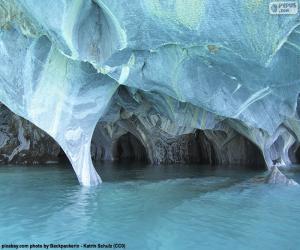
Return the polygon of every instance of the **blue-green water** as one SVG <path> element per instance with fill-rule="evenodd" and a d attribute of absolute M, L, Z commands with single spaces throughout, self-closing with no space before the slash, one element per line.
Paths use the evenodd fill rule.
<path fill-rule="evenodd" d="M 0 167 L 0 244 L 19 243 L 59 243 L 64 244 L 91 243 L 125 243 L 127 249 L 300 249 L 300 187 L 271 186 L 260 182 L 265 172 L 219 170 L 215 171 L 203 170 L 199 167 L 170 166 L 166 167 L 129 167 L 111 165 L 99 169 L 105 182 L 98 188 L 84 188 L 79 186 L 71 168 L 54 166 L 32 167 Z M 289 174 L 299 180 L 300 172 L 294 172 Z"/>

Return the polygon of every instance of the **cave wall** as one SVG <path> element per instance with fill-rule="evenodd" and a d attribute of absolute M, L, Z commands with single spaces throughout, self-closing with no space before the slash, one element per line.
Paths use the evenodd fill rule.
<path fill-rule="evenodd" d="M 0 0 L 0 102 L 6 105 L 12 112 L 29 121 L 51 136 L 61 147 L 70 161 L 81 184 L 87 186 L 100 184 L 101 179 L 93 167 L 91 153 L 98 159 L 112 159 L 112 146 L 119 137 L 128 132 L 135 136 L 145 148 L 150 162 L 178 162 L 196 158 L 186 154 L 190 134 L 201 129 L 207 138 L 218 144 L 210 146 L 219 152 L 231 152 L 237 142 L 241 144 L 242 155 L 246 155 L 246 149 L 251 148 L 242 138 L 227 143 L 227 137 L 231 138 L 232 131 L 246 138 L 259 148 L 268 167 L 275 165 L 288 166 L 292 163 L 291 148 L 300 141 L 299 105 L 300 79 L 299 63 L 300 23 L 299 15 L 274 16 L 268 13 L 268 1 L 240 1 L 233 4 L 231 0 L 191 1 L 164 1 L 90 0 L 68 1 Z M 238 156 L 233 153 L 219 153 L 220 162 L 241 162 Z M 102 148 L 91 137 L 98 131 L 98 123 L 107 128 L 99 131 L 101 138 L 107 141 Z M 218 148 L 220 141 L 225 141 L 222 150 Z"/>
<path fill-rule="evenodd" d="M 190 133 L 176 136 L 172 136 L 157 128 L 155 134 L 152 127 L 151 132 L 141 135 L 140 138 L 146 138 L 147 143 L 143 144 L 139 139 L 125 129 L 111 128 L 111 131 L 116 131 L 116 134 L 112 133 L 110 144 L 104 143 L 99 137 L 93 136 L 93 145 L 97 145 L 99 149 L 97 156 L 101 151 L 101 157 L 93 158 L 96 161 L 111 160 L 109 161 L 120 160 L 117 155 L 119 155 L 118 148 L 120 146 L 125 149 L 124 158 L 132 158 L 139 160 L 150 161 L 153 165 L 168 164 L 177 164 L 194 163 L 208 165 L 224 165 L 229 166 L 233 165 L 244 166 L 250 166 L 254 168 L 265 168 L 265 163 L 264 158 L 260 149 L 247 138 L 232 130 L 228 134 L 224 131 L 212 130 L 195 130 Z M 136 158 L 134 151 L 141 156 Z M 131 131 L 137 129 L 131 126 Z M 144 127 L 142 131 L 148 131 Z M 104 157 L 110 155 L 109 159 Z M 105 130 L 103 127 L 98 130 Z M 133 122 L 128 122 L 132 126 Z M 110 125 L 114 127 L 119 125 Z M 123 125 L 126 123 L 123 121 Z"/>
<path fill-rule="evenodd" d="M 144 144 L 140 141 L 145 135 L 140 135 L 138 131 L 138 126 L 142 127 L 137 118 L 127 117 L 121 123 L 120 119 L 116 124 L 111 124 L 99 122 L 92 138 L 91 155 L 93 161 L 115 161 L 123 159 L 148 162 L 155 164 L 194 163 L 216 165 L 228 165 L 232 164 L 249 165 L 261 165 L 263 162 L 259 148 L 255 146 L 247 139 L 232 130 L 231 133 L 214 130 L 195 130 L 190 133 L 175 136 L 168 134 L 158 127 L 140 128 L 139 131 L 147 131 L 147 137 Z M 0 106 L 0 136 L 1 140 L 0 151 L 0 164 L 26 164 L 53 163 L 65 160 L 64 153 L 59 146 L 50 136 L 28 121 L 14 114 L 2 104 Z M 120 147 L 124 151 L 121 158 Z M 115 125 L 119 123 L 122 127 Z"/>
<path fill-rule="evenodd" d="M 133 94 L 129 88 L 121 87 L 114 97 L 114 104 L 103 118 L 98 123 L 92 138 L 92 155 L 97 155 L 96 161 L 107 160 L 114 160 L 113 151 L 114 146 L 121 136 L 128 133 L 135 137 L 146 150 L 148 160 L 153 164 L 196 163 L 200 164 L 221 165 L 246 165 L 254 167 L 265 167 L 265 162 L 263 152 L 259 145 L 255 144 L 251 141 L 251 135 L 247 134 L 243 135 L 233 128 L 233 121 L 229 122 L 223 119 L 218 119 L 207 113 L 204 124 L 203 118 L 196 121 L 193 114 L 203 112 L 194 106 L 179 103 L 171 99 L 166 103 L 157 93 L 154 98 L 146 92 L 136 91 Z M 177 110 L 170 108 L 170 103 L 173 101 Z M 266 140 L 261 135 L 262 141 Z"/>
<path fill-rule="evenodd" d="M 59 162 L 60 158 L 59 157 L 61 150 L 60 146 L 46 133 L 28 121 L 14 114 L 2 104 L 0 104 L 0 164 L 27 164 L 50 163 Z"/>

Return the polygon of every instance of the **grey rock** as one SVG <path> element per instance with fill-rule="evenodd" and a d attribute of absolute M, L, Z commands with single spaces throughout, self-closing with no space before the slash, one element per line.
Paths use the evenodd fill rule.
<path fill-rule="evenodd" d="M 276 166 L 274 166 L 271 171 L 269 175 L 266 179 L 266 183 L 271 184 L 282 184 L 290 186 L 299 186 L 299 184 L 295 181 L 292 179 L 287 178 Z"/>
<path fill-rule="evenodd" d="M 51 163 L 57 162 L 61 159 L 59 157 L 61 149 L 59 145 L 48 135 L 40 129 L 28 121 L 14 114 L 2 104 L 0 104 L 0 164 L 28 164 Z"/>
<path fill-rule="evenodd" d="M 0 0 L 0 101 L 14 113 L 26 119 L 50 135 L 61 147 L 70 161 L 80 183 L 85 186 L 98 185 L 102 180 L 93 167 L 91 155 L 96 159 L 114 160 L 120 157 L 125 145 L 131 148 L 125 155 L 134 154 L 139 158 L 145 154 L 151 163 L 199 161 L 201 159 L 222 164 L 243 163 L 256 164 L 262 157 L 269 170 L 273 165 L 288 166 L 295 160 L 295 145 L 299 145 L 300 131 L 300 81 L 299 60 L 300 22 L 299 15 L 273 16 L 268 13 L 268 1 L 194 0 L 190 1 L 124 0 L 84 0 L 72 1 Z M 29 146 L 28 140 L 22 138 L 22 129 L 14 135 L 21 135 L 17 143 L 12 143 L 15 152 L 26 151 Z M 8 137 L 3 135 L 0 140 L 1 144 L 6 145 Z M 145 150 L 139 150 L 141 144 Z"/>

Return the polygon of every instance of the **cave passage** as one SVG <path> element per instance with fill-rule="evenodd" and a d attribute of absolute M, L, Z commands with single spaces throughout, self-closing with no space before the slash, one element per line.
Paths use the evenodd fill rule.
<path fill-rule="evenodd" d="M 291 158 L 293 159 L 293 163 L 296 164 L 300 164 L 300 145 L 296 144 L 298 145 L 295 145 L 293 146 L 291 152 L 292 150 L 292 153 Z"/>
<path fill-rule="evenodd" d="M 125 134 L 119 137 L 117 141 L 114 143 L 113 150 L 113 159 L 116 161 L 127 161 L 144 162 L 148 162 L 148 159 L 146 150 L 142 143 L 138 140 L 135 136 L 128 132 L 128 133 Z"/>
<path fill-rule="evenodd" d="M 60 148 L 60 149 L 59 153 L 57 157 L 59 163 L 62 163 L 71 165 L 69 158 L 67 156 L 61 147 Z"/>
<path fill-rule="evenodd" d="M 212 166 L 243 166 L 252 169 L 258 170 L 262 170 L 266 169 L 266 166 L 263 155 L 258 147 L 248 139 L 242 135 L 237 133 L 235 136 L 228 136 L 225 132 L 221 131 L 208 131 L 207 130 L 205 134 L 203 131 L 197 130 L 193 139 L 189 141 L 189 147 L 188 151 L 191 156 L 192 161 L 203 164 L 208 164 Z"/>

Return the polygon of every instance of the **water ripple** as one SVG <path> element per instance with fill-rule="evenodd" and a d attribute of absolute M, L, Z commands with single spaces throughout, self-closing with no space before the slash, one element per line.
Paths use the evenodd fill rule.
<path fill-rule="evenodd" d="M 115 181 L 107 181 L 97 188 L 82 188 L 77 183 L 75 177 L 70 168 L 42 168 L 44 169 L 6 168 L 0 169 L 0 235 L 5 237 L 5 241 L 14 243 L 31 242 L 75 243 L 84 242 L 125 242 L 129 249 L 280 249 L 297 249 L 300 243 L 299 233 L 300 211 L 300 188 L 277 187 L 251 181 L 253 176 L 258 175 L 257 180 L 262 173 L 221 174 L 192 171 L 179 176 L 176 168 L 167 171 L 168 175 L 158 178 L 157 168 L 154 174 L 149 169 L 128 171 L 125 178 L 116 170 L 110 174 L 110 178 L 116 176 Z"/>

